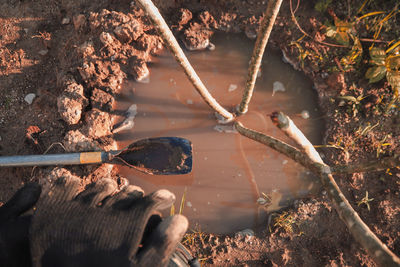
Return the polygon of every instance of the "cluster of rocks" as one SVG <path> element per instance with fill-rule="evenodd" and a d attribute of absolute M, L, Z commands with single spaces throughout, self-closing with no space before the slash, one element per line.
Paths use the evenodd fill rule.
<path fill-rule="evenodd" d="M 69 66 L 70 68 L 58 77 L 59 84 L 62 88 L 62 92 L 57 99 L 57 105 L 59 114 L 70 130 L 66 132 L 63 142 L 66 152 L 74 152 L 108 150 L 116 150 L 117 146 L 112 135 L 122 129 L 117 130 L 113 129 L 114 122 L 113 109 L 115 98 L 120 92 L 124 79 L 130 76 L 138 81 L 144 81 L 149 75 L 147 64 L 151 60 L 151 56 L 162 50 L 162 40 L 156 35 L 151 25 L 142 20 L 143 12 L 139 9 L 133 7 L 131 12 L 127 14 L 119 12 L 104 10 L 98 13 L 94 12 L 87 14 L 77 14 L 71 19 L 67 17 L 62 19 L 61 24 L 65 27 L 73 27 L 76 37 L 75 51 L 81 61 L 75 66 Z M 47 177 L 59 177 L 68 174 L 68 170 L 58 168 Z M 107 167 L 101 166 L 105 176 L 111 174 L 112 165 L 103 164 Z M 134 119 L 135 112 L 129 113 L 129 122 Z M 93 172 L 93 167 L 89 167 L 90 172 Z"/>

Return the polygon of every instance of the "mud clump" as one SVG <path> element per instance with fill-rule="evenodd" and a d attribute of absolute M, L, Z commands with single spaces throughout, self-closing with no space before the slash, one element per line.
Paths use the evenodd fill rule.
<path fill-rule="evenodd" d="M 76 83 L 76 81 L 71 77 L 66 78 L 65 84 L 65 88 L 62 94 L 57 99 L 57 104 L 58 110 L 62 119 L 66 122 L 71 125 L 76 124 L 80 121 L 82 115 L 83 109 L 87 106 L 88 102 L 87 98 L 84 95 L 84 90 L 82 85 Z"/>

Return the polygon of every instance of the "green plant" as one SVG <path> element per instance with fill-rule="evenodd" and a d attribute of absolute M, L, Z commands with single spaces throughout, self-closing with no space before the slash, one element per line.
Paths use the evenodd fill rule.
<path fill-rule="evenodd" d="M 338 99 L 342 100 L 347 101 L 350 107 L 350 112 L 352 113 L 352 117 L 354 117 L 357 115 L 359 108 L 360 105 L 362 100 L 368 96 L 361 95 L 357 97 L 353 96 L 339 96 Z"/>
<path fill-rule="evenodd" d="M 365 204 L 367 207 L 368 211 L 370 211 L 370 206 L 369 202 L 373 201 L 375 199 L 371 198 L 371 200 L 368 195 L 368 191 L 366 191 L 365 197 L 360 200 L 357 204 L 359 207 L 361 204 Z"/>
<path fill-rule="evenodd" d="M 356 38 L 355 36 L 355 32 L 354 27 L 355 23 L 353 22 L 348 22 L 340 20 L 337 18 L 335 18 L 334 23 L 334 25 L 330 25 L 328 24 L 326 28 L 326 36 L 335 40 L 336 42 L 345 46 L 349 46 L 350 44 L 350 40 Z"/>
<path fill-rule="evenodd" d="M 369 79 L 369 83 L 374 83 L 379 81 L 386 77 L 388 82 L 394 90 L 397 98 L 400 90 L 400 59 L 399 48 L 400 42 L 395 43 L 396 48 L 391 47 L 386 51 L 380 48 L 372 47 L 369 51 L 370 59 L 369 63 L 374 66 L 369 68 L 365 74 L 365 78 Z"/>

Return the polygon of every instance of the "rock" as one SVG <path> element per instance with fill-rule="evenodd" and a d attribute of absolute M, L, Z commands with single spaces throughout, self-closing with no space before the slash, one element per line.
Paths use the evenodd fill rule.
<path fill-rule="evenodd" d="M 96 72 L 96 70 L 95 66 L 93 62 L 84 62 L 82 65 L 82 67 L 78 67 L 78 70 L 81 76 L 84 81 L 88 81 Z"/>
<path fill-rule="evenodd" d="M 283 83 L 279 82 L 280 81 L 275 81 L 273 84 L 273 91 L 272 96 L 274 96 L 275 92 L 281 91 L 282 92 L 286 91 L 285 87 L 284 87 Z"/>
<path fill-rule="evenodd" d="M 85 119 L 86 124 L 85 131 L 88 137 L 93 138 L 98 138 L 106 136 L 111 135 L 112 121 L 109 113 L 103 112 L 97 109 L 93 109 L 87 113 Z"/>
<path fill-rule="evenodd" d="M 46 194 L 50 189 L 54 182 L 55 181 L 60 178 L 66 178 L 70 180 L 80 180 L 79 176 L 74 175 L 68 170 L 64 168 L 57 167 L 53 169 L 42 179 L 39 179 L 39 183 L 42 187 L 42 194 Z"/>
<path fill-rule="evenodd" d="M 117 26 L 113 31 L 118 40 L 122 42 L 123 43 L 128 43 L 132 41 L 133 40 L 137 40 L 143 33 L 143 29 L 139 23 L 135 20 L 134 20 L 127 23 Z"/>
<path fill-rule="evenodd" d="M 130 67 L 130 74 L 134 77 L 136 81 L 141 82 L 145 82 L 147 78 L 148 78 L 150 73 L 146 63 L 144 60 L 136 58 L 134 58 L 131 60 Z"/>
<path fill-rule="evenodd" d="M 57 103 L 58 111 L 60 115 L 64 121 L 71 125 L 76 124 L 80 121 L 83 109 L 88 103 L 88 101 L 84 95 L 83 86 L 76 83 L 75 81 L 71 83 L 67 84 L 65 89 L 63 93 L 57 98 Z"/>
<path fill-rule="evenodd" d="M 93 88 L 91 99 L 91 104 L 93 108 L 96 108 L 103 111 L 110 111 L 115 101 L 114 97 L 110 94 L 100 89 L 96 88 L 94 90 Z"/>
<path fill-rule="evenodd" d="M 45 49 L 41 50 L 38 52 L 41 56 L 43 56 L 47 55 L 49 50 Z"/>
<path fill-rule="evenodd" d="M 77 31 L 82 29 L 86 23 L 86 19 L 85 15 L 81 14 L 77 15 L 73 17 L 73 22 L 75 30 L 77 30 Z"/>
<path fill-rule="evenodd" d="M 235 84 L 230 84 L 228 90 L 230 92 L 234 91 L 239 87 Z"/>
<path fill-rule="evenodd" d="M 70 23 L 70 18 L 66 17 L 62 19 L 61 23 L 62 25 L 66 25 Z"/>
<path fill-rule="evenodd" d="M 308 111 L 307 110 L 303 110 L 301 113 L 301 117 L 304 119 L 309 119 L 310 117 L 310 115 Z"/>
<path fill-rule="evenodd" d="M 92 41 L 87 41 L 83 43 L 83 44 L 78 47 L 78 51 L 82 54 L 83 57 L 87 57 L 93 54 L 95 51 Z"/>
<path fill-rule="evenodd" d="M 34 99 L 36 98 L 36 94 L 32 93 L 30 93 L 26 95 L 24 99 L 26 103 L 27 102 L 30 106 L 32 104 Z"/>
<path fill-rule="evenodd" d="M 105 45 L 110 45 L 114 42 L 114 38 L 113 38 L 112 34 L 111 34 L 107 32 L 102 32 L 99 37 L 101 42 Z"/>
<path fill-rule="evenodd" d="M 65 136 L 63 142 L 65 148 L 67 152 L 75 152 L 92 151 L 96 151 L 101 150 L 99 143 L 86 136 L 81 132 L 78 130 L 70 130 Z"/>
<path fill-rule="evenodd" d="M 117 133 L 121 131 L 132 129 L 134 125 L 134 119 L 137 113 L 137 106 L 136 104 L 132 104 L 128 109 L 125 114 L 125 120 L 118 124 L 114 126 L 112 132 L 113 134 Z"/>
<path fill-rule="evenodd" d="M 236 233 L 235 234 L 235 238 L 239 238 L 254 237 L 255 234 L 253 230 L 251 229 L 245 229 Z"/>

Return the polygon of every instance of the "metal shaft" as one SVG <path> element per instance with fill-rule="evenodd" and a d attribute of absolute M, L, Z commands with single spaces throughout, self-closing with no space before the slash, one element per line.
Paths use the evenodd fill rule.
<path fill-rule="evenodd" d="M 0 167 L 25 166 L 37 166 L 60 165 L 70 165 L 85 164 L 100 163 L 105 162 L 108 157 L 108 153 L 103 151 L 104 152 L 90 152 L 74 153 L 60 154 L 38 155 L 30 155 L 8 156 L 0 156 Z"/>

